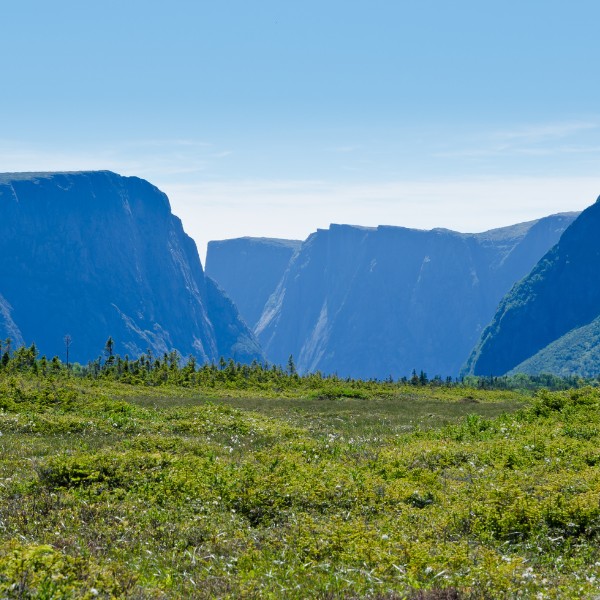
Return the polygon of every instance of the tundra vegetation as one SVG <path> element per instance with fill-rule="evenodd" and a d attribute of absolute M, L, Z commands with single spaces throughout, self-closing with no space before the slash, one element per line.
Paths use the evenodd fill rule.
<path fill-rule="evenodd" d="M 453 382 L 417 376 L 401 382 L 351 381 L 317 375 L 298 376 L 291 360 L 287 370 L 255 364 L 246 367 L 230 362 L 200 367 L 189 361 L 181 366 L 176 356 L 129 361 L 109 353 L 95 364 L 68 369 L 58 360 L 39 359 L 34 347 L 7 351 L 0 368 L 0 597 L 13 598 L 438 598 L 590 598 L 598 591 L 600 576 L 600 394 L 591 381 L 515 378 Z M 569 389 L 527 390 L 545 384 Z"/>

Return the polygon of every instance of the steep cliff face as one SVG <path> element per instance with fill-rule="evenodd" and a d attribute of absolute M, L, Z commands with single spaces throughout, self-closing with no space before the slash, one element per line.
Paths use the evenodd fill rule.
<path fill-rule="evenodd" d="M 209 242 L 206 260 L 206 273 L 220 285 L 235 303 L 240 313 L 250 327 L 255 326 L 269 297 L 275 290 L 293 255 L 301 245 L 302 241 L 277 239 L 245 237 L 241 238 Z"/>
<path fill-rule="evenodd" d="M 577 335 L 564 336 L 575 329 L 590 325 L 600 314 L 600 200 L 584 211 L 564 233 L 560 240 L 539 262 L 527 277 L 514 286 L 503 299 L 491 322 L 483 333 L 468 362 L 467 371 L 477 374 L 503 374 L 523 363 L 524 372 L 557 371 L 557 365 L 578 354 L 584 355 L 593 345 L 583 343 L 585 339 L 594 340 L 597 336 L 597 327 L 593 325 L 579 331 Z M 592 360 L 589 354 L 585 362 Z"/>
<path fill-rule="evenodd" d="M 478 234 L 463 234 L 441 229 L 424 231 L 393 227 L 364 228 L 336 225 L 311 235 L 292 260 L 275 293 L 271 296 L 255 329 L 269 360 L 283 364 L 292 353 L 300 370 L 334 372 L 344 376 L 378 377 L 409 375 L 412 369 L 424 369 L 428 374 L 456 375 L 502 297 L 513 283 L 525 275 L 575 218 L 576 214 L 565 214 Z"/>
<path fill-rule="evenodd" d="M 71 358 L 85 362 L 100 355 L 108 335 L 114 337 L 116 353 L 136 355 L 149 348 L 156 354 L 176 349 L 184 356 L 192 354 L 202 360 L 213 360 L 222 355 L 247 360 L 261 355 L 256 340 L 240 319 L 234 306 L 203 273 L 195 244 L 184 232 L 180 220 L 172 215 L 166 195 L 144 180 L 105 172 L 10 174 L 0 174 L 0 336 L 9 336 L 19 342 L 36 343 L 43 354 L 64 354 L 63 339 L 66 333 L 72 337 Z"/>

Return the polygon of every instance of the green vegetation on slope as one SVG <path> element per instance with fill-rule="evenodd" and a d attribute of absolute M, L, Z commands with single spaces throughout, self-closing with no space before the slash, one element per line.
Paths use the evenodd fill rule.
<path fill-rule="evenodd" d="M 600 393 L 590 388 L 555 393 L 543 392 L 518 411 L 489 419 L 474 413 L 494 414 L 526 400 L 512 392 L 405 386 L 386 396 L 373 391 L 362 399 L 254 398 L 243 391 L 136 386 L 111 381 L 3 373 L 0 378 L 0 596 L 18 598 L 122 597 L 153 598 L 275 598 L 436 597 L 436 589 L 458 598 L 545 597 L 586 597 L 596 591 L 600 568 L 599 532 L 600 498 Z M 388 417 L 377 424 L 370 419 L 371 409 Z M 450 425 L 430 428 L 431 414 Z"/>
<path fill-rule="evenodd" d="M 510 373 L 523 373 L 528 374 L 553 373 L 562 377 L 575 375 L 583 377 L 594 377 L 598 375 L 600 362 L 600 316 L 588 324 L 570 331 L 538 352 L 534 355 L 513 369 Z"/>

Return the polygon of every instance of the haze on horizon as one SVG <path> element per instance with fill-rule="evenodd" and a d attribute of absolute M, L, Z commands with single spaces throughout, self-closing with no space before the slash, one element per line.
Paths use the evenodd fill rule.
<path fill-rule="evenodd" d="M 254 3 L 175 0 L 167 5 L 156 0 L 84 4 L 70 0 L 25 0 L 3 6 L 4 31 L 0 39 L 0 61 L 3 77 L 0 171 L 31 171 L 105 169 L 146 178 L 169 194 L 172 206 L 204 256 L 206 241 L 245 235 L 300 238 L 333 222 L 366 225 L 388 224 L 422 228 L 445 227 L 462 231 L 479 231 L 563 211 L 583 209 L 600 195 L 600 49 L 596 41 L 600 5 L 590 0 L 479 3 L 474 1 L 375 2 L 351 1 L 283 3 L 270 0 Z"/>

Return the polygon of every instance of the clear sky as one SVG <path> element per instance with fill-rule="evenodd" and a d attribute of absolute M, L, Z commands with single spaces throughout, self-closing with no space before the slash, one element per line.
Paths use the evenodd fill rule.
<path fill-rule="evenodd" d="M 95 3 L 78 0 L 0 0 L 0 171 L 104 169 L 144 177 L 168 193 L 172 206 L 204 254 L 206 241 L 244 235 L 301 238 L 331 222 L 367 225 L 387 224 L 426 228 L 442 226 L 463 231 L 478 231 L 562 211 L 583 209 L 600 195 L 600 3 L 596 0 L 319 0 L 169 0 L 104 0 Z"/>

